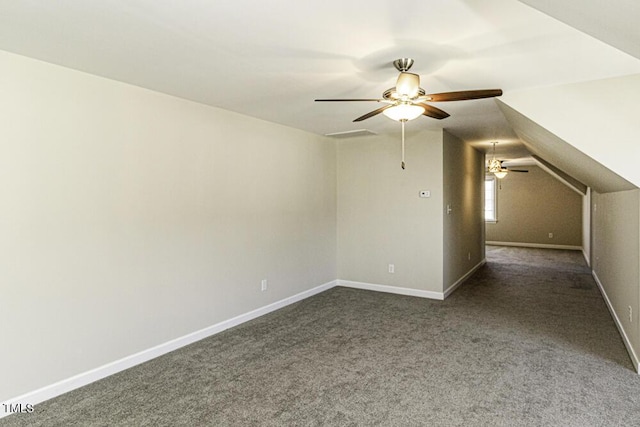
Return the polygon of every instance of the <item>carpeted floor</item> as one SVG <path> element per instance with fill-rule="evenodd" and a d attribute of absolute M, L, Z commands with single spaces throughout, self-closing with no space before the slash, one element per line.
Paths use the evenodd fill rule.
<path fill-rule="evenodd" d="M 444 302 L 339 287 L 39 405 L 32 414 L 18 414 L 0 420 L 0 425 L 27 426 L 213 425 L 217 426 L 348 425 L 419 426 L 635 426 L 640 424 L 640 377 L 636 374 L 604 302 L 579 252 L 520 248 L 487 247 L 488 264 Z"/>

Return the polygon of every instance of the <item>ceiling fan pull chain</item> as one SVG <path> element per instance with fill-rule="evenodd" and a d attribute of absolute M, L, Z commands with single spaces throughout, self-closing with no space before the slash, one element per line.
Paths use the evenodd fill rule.
<path fill-rule="evenodd" d="M 405 124 L 406 120 L 401 120 L 402 128 L 402 145 L 401 149 L 402 153 L 402 159 L 401 166 L 404 171 L 405 167 Z"/>

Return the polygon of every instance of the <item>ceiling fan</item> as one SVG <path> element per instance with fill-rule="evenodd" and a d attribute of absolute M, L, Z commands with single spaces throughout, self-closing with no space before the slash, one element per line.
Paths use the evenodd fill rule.
<path fill-rule="evenodd" d="M 499 142 L 492 142 L 493 146 L 493 157 L 487 163 L 487 171 L 494 174 L 499 179 L 505 178 L 508 172 L 513 172 L 528 173 L 528 170 L 512 169 L 504 167 L 503 162 L 505 161 L 496 159 L 495 154 L 495 145 Z"/>
<path fill-rule="evenodd" d="M 395 87 L 383 91 L 382 98 L 356 99 L 316 99 L 315 102 L 380 102 L 388 104 L 352 120 L 357 123 L 382 113 L 386 116 L 402 123 L 402 169 L 405 169 L 404 154 L 404 123 L 423 115 L 440 120 L 450 116 L 444 111 L 425 102 L 439 102 L 469 100 L 496 97 L 502 95 L 502 89 L 473 90 L 427 94 L 420 86 L 420 76 L 407 71 L 412 67 L 414 60 L 410 58 L 401 58 L 393 61 L 393 65 L 400 72 Z"/>

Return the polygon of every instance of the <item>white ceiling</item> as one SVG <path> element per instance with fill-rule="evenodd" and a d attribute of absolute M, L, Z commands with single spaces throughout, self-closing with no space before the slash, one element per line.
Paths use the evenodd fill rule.
<path fill-rule="evenodd" d="M 611 45 L 640 59 L 640 31 L 638 31 L 638 21 L 640 17 L 640 3 L 636 0 L 617 0 L 597 1 L 571 0 L 567 1 L 531 0 L 520 0 L 523 2 Z"/>
<path fill-rule="evenodd" d="M 391 63 L 400 56 L 416 59 L 412 71 L 421 74 L 421 86 L 429 93 L 471 89 L 502 88 L 505 92 L 640 73 L 640 60 L 515 0 L 371 0 L 365 3 L 336 0 L 317 2 L 278 0 L 263 2 L 252 0 L 184 0 L 177 3 L 153 0 L 115 0 L 91 3 L 85 0 L 33 1 L 0 0 L 0 49 L 87 72 L 319 134 L 339 132 L 365 128 L 377 133 L 398 133 L 398 124 L 381 115 L 360 123 L 352 123 L 353 119 L 380 106 L 375 103 L 313 103 L 314 98 L 378 98 L 384 90 L 394 85 L 397 74 Z M 498 155 L 516 157 L 528 155 L 493 99 L 436 104 L 452 115 L 443 121 L 422 117 L 406 125 L 409 130 L 442 127 L 465 140 L 489 148 L 491 140 L 499 140 Z M 567 4 L 583 4 L 576 0 Z"/>

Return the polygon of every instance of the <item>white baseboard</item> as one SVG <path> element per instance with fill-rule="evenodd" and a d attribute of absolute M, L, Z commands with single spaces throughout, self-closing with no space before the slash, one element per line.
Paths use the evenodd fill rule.
<path fill-rule="evenodd" d="M 545 244 L 535 243 L 513 242 L 485 241 L 486 245 L 499 246 L 527 247 L 532 248 L 560 249 L 565 250 L 582 250 L 582 246 L 564 245 Z"/>
<path fill-rule="evenodd" d="M 335 280 L 324 284 L 249 312 L 224 321 L 131 355 L 96 368 L 8 400 L 0 404 L 0 419 L 12 413 L 4 410 L 5 406 L 20 404 L 25 405 L 34 405 L 86 385 L 160 356 L 233 327 L 254 319 L 337 286 L 337 281 Z"/>
<path fill-rule="evenodd" d="M 592 274 L 601 293 L 612 316 L 615 324 L 623 340 L 625 346 L 634 366 L 635 370 L 640 374 L 640 360 L 634 350 L 618 316 L 614 309 L 612 304 L 604 288 L 595 271 L 592 271 Z"/>
<path fill-rule="evenodd" d="M 443 300 L 445 295 L 441 292 L 437 292 L 416 289 L 368 283 L 344 280 L 338 280 L 337 286 L 340 286 L 358 289 L 368 290 L 402 295 L 413 296 L 431 299 Z"/>
<path fill-rule="evenodd" d="M 591 267 L 590 259 L 586 252 L 585 251 L 583 247 L 581 250 L 584 258 L 588 267 Z"/>
<path fill-rule="evenodd" d="M 444 292 L 444 298 L 446 298 L 452 293 L 468 279 L 472 275 L 481 267 L 486 264 L 486 258 L 485 258 L 470 270 L 453 284 L 447 288 Z"/>

